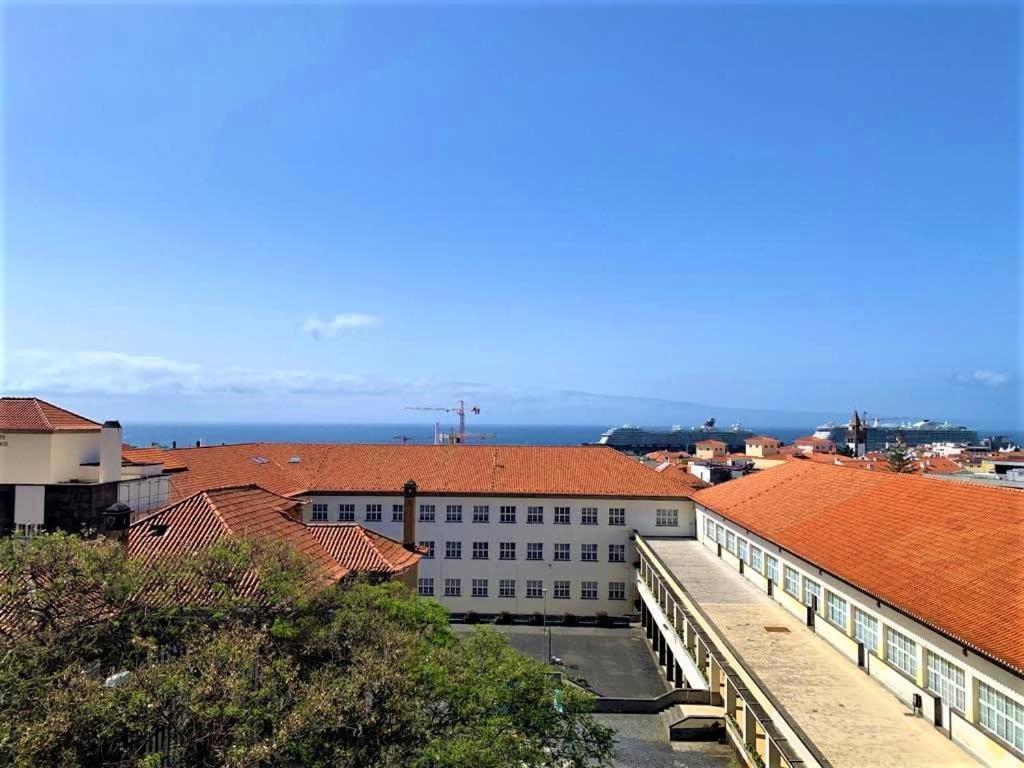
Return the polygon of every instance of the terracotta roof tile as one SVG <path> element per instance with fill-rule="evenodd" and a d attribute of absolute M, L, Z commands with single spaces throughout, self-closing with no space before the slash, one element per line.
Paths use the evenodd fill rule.
<path fill-rule="evenodd" d="M 855 471 L 810 460 L 796 461 L 695 493 L 694 500 L 990 658 L 1024 673 L 1024 491 L 939 481 L 924 477 L 880 471 Z"/>
<path fill-rule="evenodd" d="M 171 499 L 177 500 L 204 488 L 233 484 L 255 483 L 285 497 L 307 492 L 398 492 L 409 478 L 417 482 L 421 494 L 483 494 L 494 495 L 675 498 L 685 494 L 681 485 L 611 448 L 594 446 L 565 447 L 517 446 L 455 446 L 255 443 L 161 451 L 170 466 L 183 470 L 171 482 Z M 146 453 L 127 451 L 127 457 L 154 460 L 153 449 L 140 449 Z"/>
<path fill-rule="evenodd" d="M 34 433 L 77 432 L 92 432 L 101 430 L 100 424 L 37 398 L 2 397 L 0 401 L 0 432 L 5 433 L 27 432 Z"/>

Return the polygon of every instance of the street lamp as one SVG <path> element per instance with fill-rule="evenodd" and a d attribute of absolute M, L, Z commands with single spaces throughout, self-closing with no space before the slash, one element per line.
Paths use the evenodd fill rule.
<path fill-rule="evenodd" d="M 544 614 L 543 621 L 548 641 L 547 658 L 548 664 L 552 663 L 551 632 L 547 617 L 547 599 L 548 589 L 543 587 L 544 607 Z"/>

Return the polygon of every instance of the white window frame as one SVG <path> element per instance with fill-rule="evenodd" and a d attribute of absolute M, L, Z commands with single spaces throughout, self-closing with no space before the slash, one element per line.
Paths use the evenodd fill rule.
<path fill-rule="evenodd" d="M 474 541 L 472 544 L 472 554 L 471 559 L 476 560 L 489 560 L 489 542 L 485 541 Z"/>
<path fill-rule="evenodd" d="M 799 599 L 800 593 L 800 574 L 796 569 L 784 563 L 783 570 L 784 591 L 795 598 Z"/>
<path fill-rule="evenodd" d="M 815 608 L 816 612 L 821 613 L 824 609 L 822 597 L 822 585 L 804 575 L 803 580 L 803 603 L 808 606 L 812 605 L 811 597 L 817 597 Z"/>
<path fill-rule="evenodd" d="M 553 520 L 554 524 L 563 525 L 571 524 L 571 508 L 567 506 L 554 506 Z"/>
<path fill-rule="evenodd" d="M 833 591 L 826 592 L 826 617 L 831 623 L 844 630 L 846 630 L 849 607 L 847 600 Z"/>
<path fill-rule="evenodd" d="M 417 594 L 421 597 L 432 597 L 434 594 L 434 579 L 431 577 L 419 577 L 417 585 Z"/>
<path fill-rule="evenodd" d="M 553 583 L 553 599 L 571 599 L 571 580 L 555 580 Z"/>
<path fill-rule="evenodd" d="M 489 582 L 487 578 L 473 578 L 471 585 L 471 596 L 475 598 L 489 598 Z"/>
<path fill-rule="evenodd" d="M 529 561 L 543 561 L 544 557 L 543 552 L 544 546 L 544 542 L 528 542 L 526 549 L 526 559 Z"/>
<path fill-rule="evenodd" d="M 585 543 L 580 545 L 581 547 L 581 562 L 598 562 L 598 544 L 594 543 Z"/>
<path fill-rule="evenodd" d="M 506 561 L 512 561 L 516 560 L 516 542 L 499 542 L 499 560 Z"/>
<path fill-rule="evenodd" d="M 608 526 L 625 526 L 625 516 L 626 512 L 625 508 L 609 508 Z"/>
<path fill-rule="evenodd" d="M 446 522 L 453 523 L 459 523 L 463 522 L 462 505 L 460 504 L 450 504 L 446 506 Z"/>
<path fill-rule="evenodd" d="M 678 527 L 679 523 L 678 512 L 678 508 L 660 508 L 656 510 L 656 527 Z"/>
<path fill-rule="evenodd" d="M 979 724 L 988 731 L 1020 751 L 1024 751 L 1024 705 L 984 682 L 979 682 Z"/>
<path fill-rule="evenodd" d="M 593 581 L 585 580 L 581 582 L 581 600 L 598 600 L 598 581 Z"/>
<path fill-rule="evenodd" d="M 581 525 L 598 525 L 598 507 L 582 507 L 581 512 Z"/>
<path fill-rule="evenodd" d="M 954 709 L 964 713 L 966 706 L 966 675 L 964 669 L 932 651 L 926 651 L 927 672 L 926 677 L 926 688 L 939 695 L 946 704 Z"/>
<path fill-rule="evenodd" d="M 445 560 L 462 560 L 462 541 L 445 541 Z"/>
<path fill-rule="evenodd" d="M 553 561 L 566 562 L 571 561 L 571 543 L 557 542 L 553 544 Z"/>
<path fill-rule="evenodd" d="M 626 561 L 625 546 L 624 544 L 608 544 L 608 562 L 613 563 L 620 563 Z"/>
<path fill-rule="evenodd" d="M 461 578 L 445 578 L 445 597 L 461 597 Z"/>
<path fill-rule="evenodd" d="M 542 598 L 544 589 L 543 584 L 543 580 L 536 580 L 528 579 L 526 582 L 526 598 Z"/>
<path fill-rule="evenodd" d="M 404 504 L 392 504 L 392 522 L 404 522 Z"/>
<path fill-rule="evenodd" d="M 625 582 L 608 582 L 608 600 L 625 600 Z"/>
<path fill-rule="evenodd" d="M 435 522 L 436 518 L 436 507 L 432 504 L 420 504 L 419 509 L 418 522 Z"/>
<path fill-rule="evenodd" d="M 872 615 L 856 607 L 854 609 L 854 636 L 859 642 L 863 643 L 866 649 L 878 653 L 880 637 L 879 632 L 879 620 Z"/>
<path fill-rule="evenodd" d="M 765 575 L 775 586 L 779 586 L 779 561 L 777 557 L 765 553 Z"/>
<path fill-rule="evenodd" d="M 527 506 L 527 518 L 526 520 L 527 524 L 544 524 L 544 506 Z"/>
<path fill-rule="evenodd" d="M 499 591 L 498 596 L 501 598 L 516 598 L 516 583 L 515 579 L 499 579 Z"/>
<path fill-rule="evenodd" d="M 473 523 L 489 523 L 489 505 L 474 505 L 473 510 Z"/>
<path fill-rule="evenodd" d="M 917 643 L 913 640 L 890 626 L 886 626 L 885 660 L 891 665 L 913 678 L 916 678 L 917 666 Z"/>
<path fill-rule="evenodd" d="M 512 505 L 504 505 L 500 507 L 499 516 L 499 522 L 503 524 L 516 524 L 516 506 Z"/>
<path fill-rule="evenodd" d="M 355 522 L 355 504 L 351 503 L 339 504 L 338 511 L 338 522 Z"/>

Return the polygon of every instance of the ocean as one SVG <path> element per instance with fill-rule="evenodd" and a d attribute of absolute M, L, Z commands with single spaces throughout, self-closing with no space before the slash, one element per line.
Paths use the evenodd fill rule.
<path fill-rule="evenodd" d="M 180 447 L 190 446 L 199 441 L 204 445 L 218 445 L 224 443 L 267 442 L 394 443 L 401 442 L 403 437 L 410 443 L 429 444 L 433 439 L 433 425 L 420 423 L 408 424 L 210 423 L 135 423 L 125 422 L 123 441 L 138 446 L 162 445 L 169 446 L 174 442 Z M 471 431 L 491 435 L 483 442 L 511 445 L 577 445 L 588 442 L 596 442 L 607 426 L 553 425 L 474 425 Z M 787 443 L 798 437 L 812 433 L 814 427 L 749 427 L 757 432 L 774 436 Z M 1024 432 L 1012 430 L 979 430 L 979 435 L 1004 434 L 1020 444 L 1024 441 Z"/>

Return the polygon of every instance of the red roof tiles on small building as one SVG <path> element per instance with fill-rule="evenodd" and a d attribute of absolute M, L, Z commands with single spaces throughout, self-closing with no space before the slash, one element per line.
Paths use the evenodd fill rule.
<path fill-rule="evenodd" d="M 147 563 L 199 551 L 228 536 L 240 536 L 286 542 L 311 560 L 327 583 L 335 582 L 353 571 L 369 571 L 388 574 L 399 573 L 419 561 L 420 553 L 407 551 L 402 544 L 377 534 L 371 534 L 357 525 L 329 525 L 307 526 L 298 519 L 299 502 L 286 498 L 255 485 L 205 489 L 133 524 L 128 532 L 128 551 L 130 556 Z"/>
<path fill-rule="evenodd" d="M 68 432 L 95 432 L 101 429 L 100 424 L 35 397 L 2 397 L 0 401 L 0 433 L 45 433 Z"/>
<path fill-rule="evenodd" d="M 932 480 L 925 477 L 881 471 L 854 471 L 809 460 L 799 460 L 695 493 L 695 501 L 987 657 L 1024 674 L 1024 491 Z"/>

